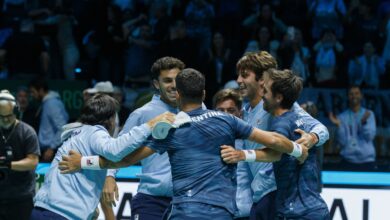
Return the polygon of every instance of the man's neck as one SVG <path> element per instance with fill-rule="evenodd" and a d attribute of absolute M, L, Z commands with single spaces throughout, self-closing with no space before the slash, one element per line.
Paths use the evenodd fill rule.
<path fill-rule="evenodd" d="M 160 96 L 160 100 L 166 104 L 174 108 L 178 107 L 177 106 L 175 102 L 175 104 L 168 101 L 164 99 Z"/>
<path fill-rule="evenodd" d="M 277 117 L 283 114 L 288 111 L 290 110 L 288 109 L 284 109 L 280 107 L 278 108 L 276 108 L 271 114 L 275 117 Z"/>
<path fill-rule="evenodd" d="M 250 100 L 250 104 L 251 108 L 255 108 L 260 102 L 262 100 L 262 96 L 261 95 L 257 95 L 257 96 Z"/>
<path fill-rule="evenodd" d="M 183 104 L 180 106 L 180 110 L 185 112 L 189 112 L 191 111 L 202 107 L 202 104 L 194 103 L 186 103 L 188 104 Z"/>
<path fill-rule="evenodd" d="M 355 112 L 355 113 L 359 111 L 361 107 L 361 105 L 357 105 L 353 106 L 350 106 L 351 111 Z"/>

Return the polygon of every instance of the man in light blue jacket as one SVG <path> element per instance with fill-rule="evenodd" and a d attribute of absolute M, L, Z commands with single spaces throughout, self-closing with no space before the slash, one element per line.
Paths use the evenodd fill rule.
<path fill-rule="evenodd" d="M 337 139 L 340 146 L 340 155 L 342 160 L 340 165 L 345 169 L 349 170 L 366 171 L 370 171 L 375 170 L 376 166 L 375 162 L 376 158 L 376 152 L 374 144 L 374 140 L 376 133 L 376 124 L 374 112 L 371 110 L 364 108 L 361 104 L 363 96 L 359 86 L 353 85 L 348 90 L 348 94 L 349 108 L 341 113 L 337 117 L 332 114 L 330 115 L 330 119 L 337 127 Z"/>
<path fill-rule="evenodd" d="M 79 123 L 72 128 L 65 130 L 61 138 L 65 141 L 59 149 L 45 177 L 45 181 L 34 199 L 34 208 L 32 213 L 31 220 L 59 219 L 86 220 L 92 219 L 95 210 L 99 202 L 107 171 L 105 170 L 87 170 L 73 174 L 63 175 L 58 168 L 58 162 L 71 150 L 77 151 L 83 155 L 100 155 L 112 161 L 119 161 L 128 154 L 136 149 L 147 139 L 151 132 L 151 130 L 157 122 L 162 120 L 171 122 L 175 119 L 172 113 L 163 114 L 136 127 L 123 134 L 118 138 L 111 138 L 115 127 L 115 119 L 118 102 L 109 95 L 99 94 L 92 97 L 85 105 L 82 110 Z M 83 162 L 83 166 L 99 169 L 99 162 L 87 157 Z"/>
<path fill-rule="evenodd" d="M 38 134 L 39 141 L 42 154 L 41 161 L 47 162 L 51 162 L 57 149 L 61 143 L 60 135 L 62 126 L 68 122 L 69 117 L 64 105 L 60 98 L 59 94 L 53 91 L 49 91 L 47 82 L 42 79 L 35 79 L 30 82 L 29 86 L 31 93 L 32 97 L 42 103 L 39 111 L 40 111 L 41 116 Z"/>

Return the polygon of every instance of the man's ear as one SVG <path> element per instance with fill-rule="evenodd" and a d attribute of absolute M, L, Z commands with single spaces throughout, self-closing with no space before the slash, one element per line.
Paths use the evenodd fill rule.
<path fill-rule="evenodd" d="M 283 99 L 283 95 L 279 94 L 276 94 L 275 99 L 276 97 L 276 101 L 280 104 L 281 103 Z"/>
<path fill-rule="evenodd" d="M 204 101 L 206 96 L 206 91 L 204 89 L 203 92 L 202 101 Z"/>
<path fill-rule="evenodd" d="M 155 88 L 155 89 L 159 90 L 159 84 L 158 80 L 154 79 L 153 80 L 153 85 Z"/>

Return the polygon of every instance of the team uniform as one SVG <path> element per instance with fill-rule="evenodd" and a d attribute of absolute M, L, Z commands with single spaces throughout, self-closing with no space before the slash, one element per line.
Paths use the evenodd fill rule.
<path fill-rule="evenodd" d="M 309 150 L 309 156 L 303 164 L 299 164 L 299 161 L 294 157 L 287 154 L 283 154 L 280 161 L 273 163 L 277 188 L 276 197 L 276 203 L 277 219 L 291 219 L 310 220 L 314 219 L 319 220 L 326 220 L 330 218 L 327 206 L 318 191 L 318 168 L 316 160 L 316 147 L 314 147 Z M 300 129 L 304 130 L 304 121 L 300 119 L 299 115 L 292 111 L 288 111 L 278 117 L 273 118 L 270 130 L 279 133 L 292 140 L 296 140 L 300 138 L 299 134 L 294 132 L 295 129 Z"/>
<path fill-rule="evenodd" d="M 252 201 L 253 199 L 253 204 L 250 215 L 251 219 L 268 219 L 273 218 L 275 213 L 274 204 L 276 186 L 272 163 L 255 162 L 257 163 L 248 163 L 247 170 L 239 170 L 237 177 L 239 182 L 244 183 L 238 186 L 238 191 L 242 191 L 249 187 L 252 189 L 253 194 Z M 248 102 L 243 108 L 243 120 L 247 122 L 253 126 L 263 130 L 269 130 L 271 123 L 271 115 L 263 109 L 263 101 L 262 99 L 253 109 Z M 293 104 L 292 111 L 294 112 L 305 122 L 304 126 L 304 130 L 316 133 L 319 138 L 318 146 L 323 144 L 330 137 L 327 128 L 320 123 L 320 122 L 313 118 L 296 103 Z M 243 149 L 249 150 L 263 148 L 262 145 L 245 139 Z M 240 201 L 236 201 L 246 205 L 250 203 L 251 198 L 247 198 L 247 200 L 243 199 Z M 251 184 L 243 184 L 248 182 Z"/>
<path fill-rule="evenodd" d="M 35 206 L 31 219 L 47 219 L 51 217 L 54 219 L 74 219 L 87 220 L 91 219 L 100 199 L 107 171 L 105 170 L 85 170 L 71 174 L 61 174 L 58 165 L 64 155 L 68 155 L 70 150 L 74 150 L 85 156 L 90 155 L 100 155 L 112 161 L 118 161 L 131 152 L 138 148 L 147 138 L 151 133 L 150 128 L 145 124 L 134 128 L 130 131 L 117 138 L 112 138 L 106 129 L 102 126 L 98 125 L 94 126 L 86 125 L 67 131 L 71 135 L 62 145 L 59 149 L 45 177 L 44 183 L 34 198 Z"/>
<path fill-rule="evenodd" d="M 131 202 L 131 207 L 132 219 L 160 220 L 171 202 L 172 192 L 172 182 L 171 167 L 167 154 L 159 154 L 155 153 L 141 161 L 142 167 L 142 173 L 137 175 L 140 180 L 137 193 Z M 132 128 L 146 122 L 155 117 L 167 111 L 174 113 L 177 113 L 177 109 L 167 104 L 161 100 L 159 95 L 154 95 L 151 101 L 134 111 L 127 120 L 119 136 L 127 132 Z M 142 144 L 144 146 L 148 146 L 153 142 L 149 140 Z"/>
<path fill-rule="evenodd" d="M 191 117 L 192 122 L 170 132 L 167 138 L 163 140 L 156 140 L 150 147 L 160 153 L 168 153 L 172 169 L 173 185 L 173 194 L 172 207 L 168 214 L 168 220 L 183 219 L 206 219 L 221 220 L 232 219 L 233 215 L 236 210 L 235 198 L 236 188 L 236 166 L 224 163 L 220 156 L 220 145 L 234 145 L 236 139 L 240 138 L 244 139 L 248 138 L 254 128 L 240 119 L 224 113 L 199 108 L 186 113 Z"/>

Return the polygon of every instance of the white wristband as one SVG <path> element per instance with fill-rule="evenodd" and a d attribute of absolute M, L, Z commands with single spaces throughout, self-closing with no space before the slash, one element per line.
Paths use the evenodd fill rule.
<path fill-rule="evenodd" d="M 256 160 L 256 154 L 255 150 L 241 150 L 244 152 L 245 156 L 245 161 L 248 162 L 255 162 Z"/>
<path fill-rule="evenodd" d="M 99 156 L 83 156 L 81 159 L 81 167 L 82 169 L 97 170 L 101 170 L 99 163 Z"/>
<path fill-rule="evenodd" d="M 288 154 L 294 157 L 299 158 L 302 154 L 302 149 L 301 145 L 296 143 L 292 141 L 291 141 L 293 144 L 293 151 L 290 153 Z"/>

